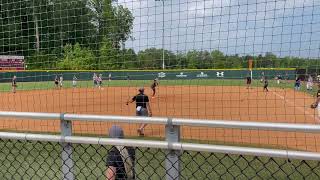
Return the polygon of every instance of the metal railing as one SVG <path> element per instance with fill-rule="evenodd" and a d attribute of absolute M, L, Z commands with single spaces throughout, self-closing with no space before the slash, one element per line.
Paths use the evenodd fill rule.
<path fill-rule="evenodd" d="M 238 121 L 216 120 L 193 119 L 177 118 L 151 117 L 128 116 L 94 115 L 88 115 L 57 113 L 43 113 L 21 112 L 4 111 L 0 111 L 0 117 L 15 118 L 50 120 L 56 119 L 57 120 L 62 118 L 67 121 L 92 121 L 107 122 L 128 123 L 132 124 L 141 123 L 169 125 L 200 127 L 223 128 L 227 128 L 253 130 L 268 130 L 275 131 L 298 132 L 296 131 L 309 133 L 316 132 L 320 132 L 320 125 L 313 124 L 283 123 L 271 123 L 247 121 Z"/>
<path fill-rule="evenodd" d="M 190 152 L 209 153 L 212 157 L 217 153 L 227 154 L 228 156 L 237 155 L 241 157 L 247 156 L 260 157 L 268 157 L 274 161 L 274 158 L 280 158 L 290 160 L 302 160 L 301 162 L 306 163 L 307 160 L 316 161 L 320 161 L 320 154 L 311 152 L 271 149 L 213 145 L 206 144 L 180 143 L 180 126 L 214 127 L 217 128 L 234 128 L 256 130 L 266 130 L 296 132 L 320 132 L 320 125 L 273 123 L 249 122 L 213 120 L 205 120 L 174 118 L 148 117 L 111 116 L 91 115 L 82 115 L 58 113 L 41 113 L 19 112 L 0 112 L 0 117 L 32 119 L 61 119 L 61 135 L 48 135 L 38 134 L 20 133 L 0 132 L 0 139 L 5 140 L 34 141 L 38 142 L 61 143 L 61 158 L 62 162 L 61 171 L 63 179 L 76 179 L 74 168 L 76 163 L 74 159 L 74 145 L 78 144 L 94 146 L 94 145 L 109 146 L 130 146 L 138 148 L 150 148 L 169 151 L 164 156 L 165 165 L 164 166 L 166 179 L 179 179 L 181 176 L 181 172 L 186 170 L 180 166 L 183 161 L 181 158 L 182 152 Z M 103 121 L 127 123 L 137 123 L 160 124 L 165 125 L 166 141 L 135 140 L 129 139 L 116 139 L 92 137 L 84 137 L 72 136 L 72 121 Z M 317 176 L 318 172 L 311 171 Z M 291 177 L 289 172 L 288 177 Z M 310 168 L 314 170 L 317 168 Z"/>

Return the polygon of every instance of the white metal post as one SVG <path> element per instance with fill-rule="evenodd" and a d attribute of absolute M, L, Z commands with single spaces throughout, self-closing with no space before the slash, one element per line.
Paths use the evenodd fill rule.
<path fill-rule="evenodd" d="M 167 141 L 169 145 L 168 152 L 166 159 L 166 179 L 169 180 L 179 180 L 180 174 L 180 151 L 178 150 L 173 150 L 172 145 L 172 143 L 180 142 L 180 126 L 174 125 L 172 123 L 172 119 L 170 118 L 168 118 L 168 122 L 165 128 L 166 134 L 166 141 Z"/>
<path fill-rule="evenodd" d="M 164 42 L 164 25 L 165 21 L 164 17 L 165 19 L 164 12 L 164 0 L 162 0 L 162 10 L 163 12 L 162 11 L 163 15 L 162 32 L 162 69 L 165 69 L 165 60 L 164 55 L 165 57 Z"/>
<path fill-rule="evenodd" d="M 74 178 L 73 170 L 74 164 L 72 157 L 72 144 L 70 143 L 61 142 L 62 147 L 62 151 L 61 155 L 62 161 L 62 175 L 64 180 L 73 180 Z M 64 115 L 63 112 L 60 116 L 61 126 L 61 133 L 62 139 L 66 136 L 71 136 L 72 134 L 72 122 L 64 119 Z"/>

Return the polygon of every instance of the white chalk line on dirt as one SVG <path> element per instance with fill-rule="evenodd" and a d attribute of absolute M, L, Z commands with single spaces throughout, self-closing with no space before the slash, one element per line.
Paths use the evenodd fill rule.
<path fill-rule="evenodd" d="M 298 110 L 307 115 L 310 117 L 315 119 L 317 123 L 320 123 L 320 119 L 317 116 L 317 115 L 312 114 L 307 111 L 308 110 L 300 106 L 295 106 L 295 103 L 291 101 L 290 101 L 283 96 L 273 91 L 271 92 L 278 97 L 286 102 L 286 103 L 291 105 Z"/>

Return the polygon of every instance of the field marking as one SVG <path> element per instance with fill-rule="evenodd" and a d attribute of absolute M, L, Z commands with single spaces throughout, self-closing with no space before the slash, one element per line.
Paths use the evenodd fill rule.
<path fill-rule="evenodd" d="M 303 113 L 307 115 L 313 119 L 315 119 L 317 123 L 320 123 L 320 119 L 317 116 L 317 115 L 312 114 L 307 111 L 308 110 L 300 106 L 295 106 L 295 103 L 288 100 L 283 96 L 273 91 L 271 91 L 272 93 L 278 97 L 283 100 L 287 103 L 293 105 L 293 107 L 297 109 Z"/>

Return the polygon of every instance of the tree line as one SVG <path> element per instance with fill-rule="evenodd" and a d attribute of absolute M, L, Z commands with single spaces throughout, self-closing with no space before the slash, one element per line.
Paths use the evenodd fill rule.
<path fill-rule="evenodd" d="M 68 64 L 77 64 L 83 68 L 94 68 L 87 63 L 94 63 L 91 57 L 99 57 L 102 50 L 104 53 L 111 53 L 102 49 L 120 49 L 121 45 L 129 38 L 131 33 L 134 19 L 130 10 L 120 5 L 113 5 L 111 0 L 22 0 L 1 0 L 0 7 L 0 53 L 3 55 L 18 55 L 25 56 L 27 60 L 28 68 L 56 68 L 60 66 L 67 67 L 67 63 L 55 63 L 64 60 L 71 57 L 69 52 L 81 50 L 80 56 L 83 58 Z M 82 59 L 85 62 L 77 62 Z"/>
<path fill-rule="evenodd" d="M 233 55 L 225 54 L 218 50 L 206 51 L 208 50 L 192 50 L 184 52 L 176 52 L 155 48 L 150 48 L 135 52 L 133 49 L 125 48 L 125 42 L 131 38 L 134 18 L 130 10 L 120 5 L 113 5 L 111 0 L 23 0 L 1 0 L 0 13 L 0 53 L 4 55 L 21 55 L 26 57 L 27 69 L 61 69 L 65 70 L 69 69 L 74 70 L 86 69 L 90 70 L 99 69 L 158 69 L 162 68 L 162 62 L 164 59 L 166 69 L 178 69 L 188 68 L 192 69 L 231 68 L 248 68 L 248 59 L 254 59 L 254 68 L 276 68 L 299 67 L 303 68 L 313 66 L 318 66 L 319 59 L 312 59 L 293 57 L 278 57 L 271 52 L 255 56 L 237 54 Z"/>
<path fill-rule="evenodd" d="M 193 50 L 183 53 L 181 52 L 177 53 L 167 50 L 154 48 L 150 48 L 140 51 L 137 53 L 132 49 L 116 49 L 112 48 L 110 43 L 104 41 L 98 53 L 95 53 L 91 50 L 87 48 L 82 48 L 79 44 L 71 45 L 65 45 L 63 57 L 58 62 L 55 68 L 58 69 L 68 70 L 101 69 L 109 70 L 128 69 L 161 69 L 163 60 L 165 64 L 166 69 L 231 69 L 248 68 L 248 63 L 249 59 L 253 59 L 253 68 L 311 68 L 313 67 L 319 69 L 320 59 L 312 59 L 293 57 L 278 57 L 274 54 L 269 52 L 263 55 L 253 56 L 248 55 L 244 56 L 234 55 L 227 55 L 218 50 L 208 51 L 201 51 Z M 99 53 L 99 56 L 94 55 Z"/>

